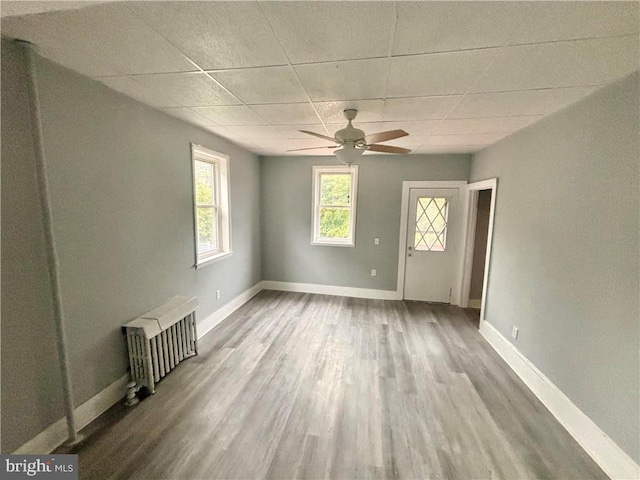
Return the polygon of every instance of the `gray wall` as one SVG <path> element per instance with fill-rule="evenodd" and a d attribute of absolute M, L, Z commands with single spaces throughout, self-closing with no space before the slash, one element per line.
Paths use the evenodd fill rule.
<path fill-rule="evenodd" d="M 312 166 L 337 164 L 335 157 L 266 157 L 261 159 L 261 193 L 263 252 L 263 275 L 266 280 L 320 284 L 388 290 L 396 290 L 402 183 L 406 180 L 467 180 L 470 166 L 470 155 L 424 155 L 402 156 L 366 155 L 359 162 L 359 176 L 355 247 L 311 246 L 312 188 Z M 374 237 L 380 237 L 380 245 L 374 246 Z M 377 277 L 371 277 L 371 269 L 377 269 Z"/>
<path fill-rule="evenodd" d="M 574 105 L 515 134 L 474 156 L 471 174 L 472 181 L 499 176 L 486 314 L 486 319 L 507 338 L 514 323 L 521 331 L 515 345 L 587 415 L 638 463 L 640 459 L 639 322 L 639 164 L 639 78 L 637 73 Z"/>
<path fill-rule="evenodd" d="M 214 135 L 131 100 L 98 83 L 42 59 L 38 64 L 44 137 L 49 166 L 54 228 L 59 251 L 62 296 L 68 331 L 75 401 L 80 404 L 126 373 L 125 343 L 118 327 L 178 294 L 195 295 L 200 300 L 199 321 L 260 280 L 259 158 Z M 12 451 L 62 416 L 57 376 L 49 290 L 46 279 L 42 233 L 34 179 L 33 151 L 25 92 L 24 62 L 11 44 L 3 43 L 2 208 L 2 314 L 2 452 Z M 193 217 L 190 142 L 198 143 L 230 155 L 233 256 L 195 271 L 194 264 Z M 222 299 L 215 300 L 214 290 L 222 289 Z"/>
<path fill-rule="evenodd" d="M 491 194 L 491 190 L 483 190 L 478 192 L 477 215 L 474 242 L 474 246 L 469 298 L 479 300 L 482 296 L 482 291 L 484 275 L 484 269 L 486 261 L 486 249 L 490 214 Z"/>

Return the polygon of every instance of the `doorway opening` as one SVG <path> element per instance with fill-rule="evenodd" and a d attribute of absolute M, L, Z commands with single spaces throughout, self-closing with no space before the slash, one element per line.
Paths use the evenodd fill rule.
<path fill-rule="evenodd" d="M 484 274 L 484 269 L 486 260 L 487 240 L 490 212 L 492 190 L 487 189 L 485 190 L 479 190 L 476 207 L 476 216 L 472 262 L 468 307 L 480 310 L 482 302 L 482 297 Z"/>
<path fill-rule="evenodd" d="M 461 306 L 465 308 L 469 317 L 479 327 L 484 319 L 487 297 L 488 281 L 490 266 L 491 250 L 497 179 L 492 179 L 469 184 L 469 198 L 466 246 L 464 269 L 463 296 Z"/>

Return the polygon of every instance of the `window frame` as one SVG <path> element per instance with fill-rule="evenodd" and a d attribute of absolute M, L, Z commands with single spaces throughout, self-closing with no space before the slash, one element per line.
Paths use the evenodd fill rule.
<path fill-rule="evenodd" d="M 198 268 L 228 256 L 232 254 L 231 243 L 231 233 L 230 192 L 229 156 L 200 145 L 191 143 L 192 172 L 192 196 L 194 221 L 193 225 L 195 257 L 195 267 Z M 198 208 L 210 207 L 214 209 L 213 219 L 215 223 L 218 248 L 203 253 L 199 253 L 198 216 Z M 213 192 L 211 204 L 197 204 L 196 162 L 211 164 L 213 169 Z"/>
<path fill-rule="evenodd" d="M 341 165 L 332 165 L 330 166 L 313 166 L 312 171 L 312 218 L 311 245 L 322 246 L 355 247 L 356 220 L 357 206 L 358 170 L 358 165 L 345 166 Z M 320 203 L 321 193 L 321 179 L 323 174 L 351 174 L 350 203 L 349 207 L 350 215 L 349 236 L 345 239 L 334 239 L 320 236 L 320 213 L 322 206 Z"/>

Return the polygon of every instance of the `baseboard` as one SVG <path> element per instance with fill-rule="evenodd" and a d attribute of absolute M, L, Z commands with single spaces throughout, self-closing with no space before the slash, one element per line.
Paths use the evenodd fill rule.
<path fill-rule="evenodd" d="M 112 406 L 123 398 L 126 392 L 126 385 L 130 379 L 128 373 L 76 408 L 76 422 L 78 430 L 85 427 Z M 66 418 L 63 417 L 17 449 L 13 454 L 45 454 L 50 453 L 65 442 L 68 437 Z M 198 324 L 198 339 L 206 334 L 225 318 L 262 290 L 262 281 L 242 293 Z"/>
<path fill-rule="evenodd" d="M 76 408 L 75 411 L 77 428 L 79 430 L 85 427 L 112 406 L 123 398 L 126 392 L 126 385 L 129 380 L 129 373 L 114 382 L 97 394 Z M 66 418 L 63 417 L 17 449 L 13 454 L 45 454 L 50 453 L 67 440 L 68 436 Z"/>
<path fill-rule="evenodd" d="M 360 298 L 388 300 L 401 300 L 401 295 L 398 295 L 397 291 L 369 289 L 326 285 L 288 282 L 270 281 L 263 281 L 261 287 L 266 290 L 278 290 L 292 292 L 310 293 Z"/>
<path fill-rule="evenodd" d="M 586 415 L 548 378 L 493 326 L 486 321 L 481 321 L 480 332 L 487 341 L 541 401 L 582 447 L 604 471 L 608 475 L 613 479 L 635 479 L 640 478 L 640 467 L 607 435 Z"/>
<path fill-rule="evenodd" d="M 245 291 L 223 306 L 214 312 L 205 319 L 197 324 L 197 335 L 199 339 L 204 336 L 228 316 L 239 308 L 263 289 L 263 282 L 258 282 L 257 284 Z"/>
<path fill-rule="evenodd" d="M 470 308 L 480 309 L 481 307 L 481 299 L 469 299 L 467 307 Z"/>

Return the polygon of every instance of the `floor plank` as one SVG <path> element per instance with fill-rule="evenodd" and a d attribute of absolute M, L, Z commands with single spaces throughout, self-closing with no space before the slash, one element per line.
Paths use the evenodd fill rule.
<path fill-rule="evenodd" d="M 200 343 L 200 355 L 182 363 L 158 385 L 157 393 L 129 410 L 118 405 L 89 428 L 90 438 L 78 448 L 80 478 L 203 479 L 227 478 L 440 479 L 508 479 L 525 478 L 592 479 L 608 478 L 487 344 L 477 331 L 477 312 L 439 304 L 375 300 L 270 291 L 263 291 L 207 334 Z"/>

